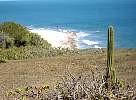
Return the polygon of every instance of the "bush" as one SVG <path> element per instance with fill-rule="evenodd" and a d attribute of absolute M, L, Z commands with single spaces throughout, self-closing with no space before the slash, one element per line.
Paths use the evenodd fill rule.
<path fill-rule="evenodd" d="M 76 52 L 71 50 L 65 49 L 60 50 L 59 48 L 44 48 L 40 46 L 39 47 L 35 46 L 23 46 L 21 47 L 15 47 L 7 49 L 0 49 L 0 58 L 2 58 L 8 60 L 14 60 L 27 59 L 42 58 L 50 57 L 59 56 L 71 55 L 76 54 Z"/>
<path fill-rule="evenodd" d="M 77 76 L 75 76 L 68 70 L 64 71 L 67 72 L 63 75 L 60 75 L 58 82 L 55 87 L 51 89 L 49 85 L 31 86 L 28 85 L 27 87 L 16 88 L 12 90 L 6 92 L 6 96 L 8 100 L 11 98 L 16 98 L 20 100 L 20 98 L 25 97 L 23 98 L 27 97 L 28 99 L 37 100 L 136 100 L 136 90 L 135 85 L 133 88 L 132 86 L 120 87 L 117 85 L 111 85 L 115 88 L 112 89 L 112 91 L 108 92 L 105 90 L 105 83 L 106 83 L 103 78 L 103 72 L 99 71 L 97 68 L 91 70 L 91 73 L 81 73 Z M 39 96 L 36 96 L 37 95 Z"/>
<path fill-rule="evenodd" d="M 6 60 L 2 59 L 0 59 L 0 63 L 6 63 Z"/>
<path fill-rule="evenodd" d="M 4 23 L 0 23 L 0 32 L 4 33 L 2 32 L 9 33 L 11 34 L 9 35 L 15 38 L 19 38 L 23 36 L 21 35 L 25 35 L 30 33 L 29 32 L 26 27 L 24 27 L 21 25 L 17 23 L 13 22 L 2 22 Z"/>
<path fill-rule="evenodd" d="M 14 38 L 12 38 L 8 36 L 4 37 L 4 38 L 0 43 L 0 47 L 3 48 L 10 48 L 14 46 Z"/>
<path fill-rule="evenodd" d="M 8 60 L 26 59 L 38 58 L 42 58 L 55 56 L 59 56 L 73 54 L 72 50 L 65 49 L 61 48 L 52 48 L 50 43 L 42 38 L 36 33 L 31 33 L 31 32 L 26 29 L 28 28 L 26 28 L 21 25 L 14 22 L 2 22 L 4 23 L 0 23 L 0 48 L 3 48 L 0 51 L 0 58 L 2 58 Z"/>
<path fill-rule="evenodd" d="M 40 45 L 38 46 L 40 46 L 47 49 L 51 48 L 51 44 L 47 42 L 49 41 L 41 39 Z"/>
<path fill-rule="evenodd" d="M 50 48 L 51 46 L 51 44 L 47 42 L 47 40 L 42 39 L 38 34 L 34 33 L 32 33 L 31 36 L 31 45 L 36 46 L 41 46 L 46 48 Z"/>
<path fill-rule="evenodd" d="M 30 45 L 31 37 L 31 35 L 29 34 L 22 36 L 22 38 L 18 39 L 15 40 L 15 43 L 17 47 L 23 46 L 27 46 Z"/>
<path fill-rule="evenodd" d="M 41 41 L 41 38 L 38 34 L 34 33 L 33 33 L 31 37 L 31 45 L 38 46 L 36 45 L 40 45 Z"/>
<path fill-rule="evenodd" d="M 5 44 L 6 46 L 5 42 L 1 42 L 1 46 L 0 47 L 2 47 L 7 48 L 12 47 L 13 42 L 15 46 L 18 47 L 31 45 L 36 46 L 41 46 L 47 48 L 51 47 L 51 43 L 50 45 L 46 40 L 43 40 L 39 35 L 35 33 L 31 33 L 27 28 L 17 23 L 13 22 L 2 22 L 4 23 L 0 23 L 0 42 L 3 34 L 4 37 L 4 35 L 8 36 L 7 41 L 6 39 L 7 45 L 6 47 Z"/>
<path fill-rule="evenodd" d="M 15 42 L 15 45 L 19 47 L 20 46 L 25 45 L 29 43 L 30 39 L 29 34 L 31 33 L 26 29 L 28 28 L 26 28 L 21 25 L 14 22 L 4 22 L 0 24 L 0 30 L 1 34 L 4 33 L 2 34 L 9 33 L 9 37 L 14 38 Z"/>

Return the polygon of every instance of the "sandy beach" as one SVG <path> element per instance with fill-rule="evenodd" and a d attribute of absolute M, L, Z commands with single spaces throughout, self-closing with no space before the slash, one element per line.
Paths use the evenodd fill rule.
<path fill-rule="evenodd" d="M 58 30 L 52 30 L 41 28 L 37 29 L 32 29 L 29 31 L 36 33 L 37 33 L 44 39 L 48 41 L 48 42 L 52 44 L 52 47 L 57 47 L 68 48 L 72 49 L 76 47 L 77 47 L 76 42 L 76 37 L 77 39 L 76 33 L 73 32 L 60 29 Z"/>

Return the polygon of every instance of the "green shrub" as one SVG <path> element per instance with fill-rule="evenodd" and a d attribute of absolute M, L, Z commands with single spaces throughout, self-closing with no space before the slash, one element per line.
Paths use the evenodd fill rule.
<path fill-rule="evenodd" d="M 0 43 L 0 48 L 10 48 L 14 46 L 14 38 L 12 38 L 8 36 L 4 37 L 4 38 Z"/>
<path fill-rule="evenodd" d="M 14 22 L 2 22 L 4 23 L 0 23 L 0 54 L 0 58 L 8 60 L 26 59 L 39 58 L 50 57 L 55 56 L 59 56 L 72 54 L 71 50 L 60 48 L 52 48 L 50 42 L 49 44 L 47 40 L 45 40 L 38 35 L 37 33 L 33 33 L 31 32 L 21 25 Z"/>
<path fill-rule="evenodd" d="M 33 46 L 43 46 L 41 47 L 47 48 L 51 47 L 51 43 L 50 45 L 46 40 L 42 39 L 39 35 L 35 33 L 31 33 L 27 28 L 17 23 L 13 22 L 2 22 L 4 23 L 0 23 L 0 47 L 8 48 L 13 46 L 13 44 L 17 47 L 32 45 Z M 7 36 L 9 37 L 4 39 L 6 40 L 2 42 L 1 41 L 3 38 L 3 36 Z M 2 34 L 2 38 L 1 36 Z"/>
<path fill-rule="evenodd" d="M 0 59 L 0 63 L 6 63 L 6 60 L 2 59 Z"/>
<path fill-rule="evenodd" d="M 29 40 L 29 38 L 28 40 L 29 37 L 28 36 L 30 33 L 27 29 L 28 28 L 26 28 L 21 25 L 14 22 L 4 22 L 0 24 L 0 32 L 3 33 L 9 33 L 9 36 L 15 39 L 15 45 L 17 46 L 21 46 L 23 43 L 23 45 L 28 42 L 25 42 Z M 27 37 L 28 37 L 27 39 L 26 37 Z"/>
<path fill-rule="evenodd" d="M 31 37 L 31 45 L 38 46 L 36 45 L 40 45 L 41 41 L 41 38 L 38 34 L 34 33 L 33 33 Z"/>
<path fill-rule="evenodd" d="M 40 46 L 47 49 L 51 48 L 51 44 L 47 42 L 49 41 L 42 39 L 41 38 L 41 42 L 39 46 Z"/>
<path fill-rule="evenodd" d="M 25 35 L 29 33 L 29 32 L 26 27 L 24 27 L 21 25 L 17 23 L 13 22 L 2 22 L 4 23 L 0 23 L 0 32 L 10 33 L 10 36 L 12 36 L 16 38 L 18 38 L 22 36 L 23 35 Z"/>
<path fill-rule="evenodd" d="M 40 46 L 39 47 L 35 46 L 23 46 L 21 47 L 15 47 L 7 49 L 1 49 L 0 52 L 0 58 L 2 58 L 6 60 L 12 60 L 27 59 L 41 58 L 50 57 L 59 56 L 70 55 L 75 54 L 77 53 L 71 50 L 66 49 L 52 48 L 44 48 Z"/>
<path fill-rule="evenodd" d="M 30 40 L 31 44 L 31 45 L 36 46 L 40 46 L 46 48 L 50 48 L 51 46 L 50 42 L 49 44 L 48 41 L 41 38 L 41 36 L 37 35 L 39 34 L 33 33 L 31 35 L 31 42 Z"/>

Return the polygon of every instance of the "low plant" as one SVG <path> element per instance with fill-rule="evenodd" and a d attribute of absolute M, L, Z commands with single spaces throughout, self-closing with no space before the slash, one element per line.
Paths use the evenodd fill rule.
<path fill-rule="evenodd" d="M 40 46 L 36 47 L 38 46 L 27 46 L 23 47 L 23 46 L 19 48 L 15 47 L 7 49 L 0 49 L 0 59 L 10 60 L 14 60 L 29 59 L 43 58 L 50 57 L 59 56 L 72 55 L 77 54 L 77 51 L 69 50 L 70 49 L 66 49 L 62 48 L 64 49 L 56 48 L 47 48 L 49 49 Z"/>
<path fill-rule="evenodd" d="M 90 100 L 135 100 L 136 98 L 136 88 L 135 86 L 131 87 L 128 85 L 122 87 L 118 85 L 116 85 L 114 89 L 112 91 L 108 92 L 107 91 L 105 86 L 104 86 L 106 82 L 104 78 L 104 76 L 105 72 L 97 70 L 99 69 L 97 68 L 91 70 L 91 73 L 85 72 L 86 73 L 81 73 L 77 76 L 72 75 L 68 70 L 68 69 L 65 70 L 65 74 L 62 76 L 58 76 L 60 80 L 59 80 L 54 89 L 50 89 L 50 86 L 46 85 L 36 86 L 29 86 L 22 88 L 17 88 L 11 91 L 7 92 L 7 95 L 6 95 L 8 99 L 12 97 L 13 98 L 17 98 L 17 100 L 23 99 L 21 98 L 26 98 L 29 100 L 30 98 L 34 100 L 73 100 L 85 100 L 83 99 Z M 118 82 L 118 84 L 122 84 L 122 82 Z"/>
<path fill-rule="evenodd" d="M 6 63 L 6 60 L 2 58 L 0 59 L 0 63 Z"/>
<path fill-rule="evenodd" d="M 39 86 L 29 86 L 18 88 L 15 89 L 11 91 L 7 91 L 6 93 L 6 97 L 9 99 L 10 98 L 16 98 L 18 100 L 26 100 L 30 98 L 41 100 L 43 97 L 43 93 L 47 92 L 48 90 L 49 92 L 49 86 L 47 85 L 43 85 Z"/>

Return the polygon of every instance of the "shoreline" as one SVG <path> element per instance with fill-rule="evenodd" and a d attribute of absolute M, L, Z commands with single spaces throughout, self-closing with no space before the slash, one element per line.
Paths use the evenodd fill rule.
<path fill-rule="evenodd" d="M 54 47 L 59 47 L 66 48 L 75 49 L 77 45 L 76 46 L 76 42 L 77 34 L 75 32 L 63 30 L 62 29 L 54 30 L 50 30 L 42 28 L 38 28 L 40 29 L 29 29 L 30 32 L 32 32 L 36 33 L 41 36 L 41 38 L 45 39 L 46 40 L 53 45 L 51 46 Z"/>
<path fill-rule="evenodd" d="M 31 27 L 28 27 L 28 30 L 31 32 L 37 33 L 39 35 L 44 39 L 48 41 L 50 43 L 51 43 L 53 47 L 57 47 L 68 48 L 73 49 L 78 48 L 76 49 L 89 48 L 102 48 L 101 44 L 102 46 L 102 44 L 99 43 L 101 42 L 93 39 L 89 39 L 89 36 L 95 33 L 99 33 L 101 31 L 93 31 L 92 33 L 80 31 L 67 30 L 59 28 L 57 29 L 40 28 L 36 28 L 32 26 L 33 27 L 29 26 Z"/>

